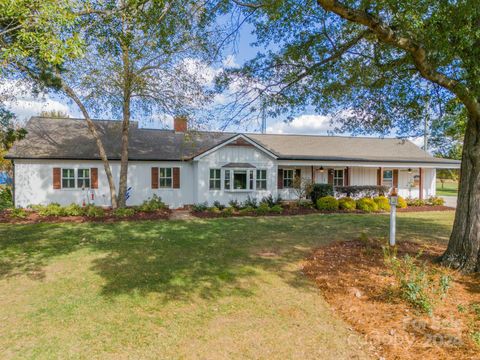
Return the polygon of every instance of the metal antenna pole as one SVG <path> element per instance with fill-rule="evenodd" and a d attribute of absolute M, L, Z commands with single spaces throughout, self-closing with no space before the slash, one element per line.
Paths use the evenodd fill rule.
<path fill-rule="evenodd" d="M 265 108 L 262 108 L 262 120 L 261 129 L 261 133 L 264 134 L 266 133 L 266 121 Z"/>

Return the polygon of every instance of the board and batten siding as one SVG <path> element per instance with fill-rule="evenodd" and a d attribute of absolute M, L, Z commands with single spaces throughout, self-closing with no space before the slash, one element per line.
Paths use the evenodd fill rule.
<path fill-rule="evenodd" d="M 89 190 L 95 194 L 95 204 L 101 206 L 110 206 L 110 192 L 102 161 L 30 160 L 15 160 L 15 203 L 17 207 L 25 207 L 31 204 L 48 204 L 54 202 L 66 205 L 73 203 L 82 204 L 88 195 L 87 191 L 80 189 L 53 189 L 53 168 L 98 168 L 98 188 Z M 131 187 L 130 196 L 126 205 L 138 205 L 155 194 L 172 207 L 176 208 L 193 203 L 193 167 L 191 163 L 185 162 L 164 162 L 130 161 L 128 172 L 128 187 Z M 152 189 L 151 172 L 152 167 L 179 167 L 180 189 L 175 189 Z M 112 172 L 118 189 L 118 184 L 120 165 L 119 161 L 111 161 Z"/>
<path fill-rule="evenodd" d="M 259 200 L 268 194 L 276 195 L 277 191 L 277 167 L 274 159 L 262 151 L 253 146 L 235 146 L 227 145 L 220 148 L 216 151 L 196 161 L 195 167 L 196 184 L 194 192 L 195 196 L 195 203 L 201 203 L 206 202 L 211 204 L 215 201 L 225 204 L 232 200 L 245 201 L 248 196 Z M 223 175 L 224 169 L 221 168 L 228 163 L 248 163 L 252 165 L 257 169 L 267 169 L 267 190 L 255 191 L 232 191 L 224 190 Z M 219 190 L 209 190 L 209 174 L 211 168 L 222 169 L 222 188 Z"/>

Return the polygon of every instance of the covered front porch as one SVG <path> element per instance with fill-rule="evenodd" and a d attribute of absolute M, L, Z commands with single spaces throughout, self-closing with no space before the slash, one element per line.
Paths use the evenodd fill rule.
<path fill-rule="evenodd" d="M 407 162 L 403 163 L 367 162 L 363 163 L 314 161 L 279 161 L 277 182 L 278 194 L 284 199 L 295 199 L 297 194 L 293 188 L 293 178 L 299 175 L 304 182 L 324 183 L 336 186 L 382 185 L 390 188 L 397 188 L 400 196 L 407 198 L 418 198 L 423 199 L 436 195 L 436 168 L 447 168 L 442 165 L 435 164 Z M 448 168 L 456 167 L 448 164 Z"/>

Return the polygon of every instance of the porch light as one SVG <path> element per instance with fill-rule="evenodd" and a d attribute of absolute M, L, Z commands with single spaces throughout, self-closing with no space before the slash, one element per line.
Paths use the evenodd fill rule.
<path fill-rule="evenodd" d="M 411 174 L 412 173 L 412 169 L 410 168 L 408 168 L 408 173 Z"/>
<path fill-rule="evenodd" d="M 321 165 L 320 169 L 319 169 L 322 174 L 324 171 L 323 165 L 322 167 Z"/>

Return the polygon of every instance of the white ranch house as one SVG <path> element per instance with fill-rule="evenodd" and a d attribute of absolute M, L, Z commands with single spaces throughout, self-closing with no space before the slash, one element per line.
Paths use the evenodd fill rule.
<path fill-rule="evenodd" d="M 219 201 L 225 204 L 232 200 L 244 201 L 248 196 L 260 199 L 266 195 L 280 196 L 284 199 L 293 199 L 295 195 L 292 186 L 294 175 L 319 183 L 330 183 L 334 185 L 385 185 L 398 188 L 400 196 L 425 198 L 436 194 L 436 168 L 459 168 L 460 164 L 457 160 L 435 158 L 409 141 L 389 138 L 342 137 L 326 136 L 259 134 L 187 131 L 185 118 L 175 118 L 174 130 L 159 130 L 139 128 L 137 123 L 132 123 L 130 133 L 128 182 L 129 194 L 127 205 L 138 205 L 155 194 L 159 196 L 172 208 L 179 208 L 190 204 Z M 93 139 L 84 120 L 34 117 L 27 123 L 27 137 L 16 143 L 7 156 L 14 161 L 14 205 L 21 208 L 31 204 L 46 204 L 54 202 L 64 205 L 72 203 L 84 204 L 93 202 L 97 205 L 110 206 L 108 182 Z M 107 151 L 115 179 L 118 184 L 120 149 L 120 121 L 95 121 Z"/>

